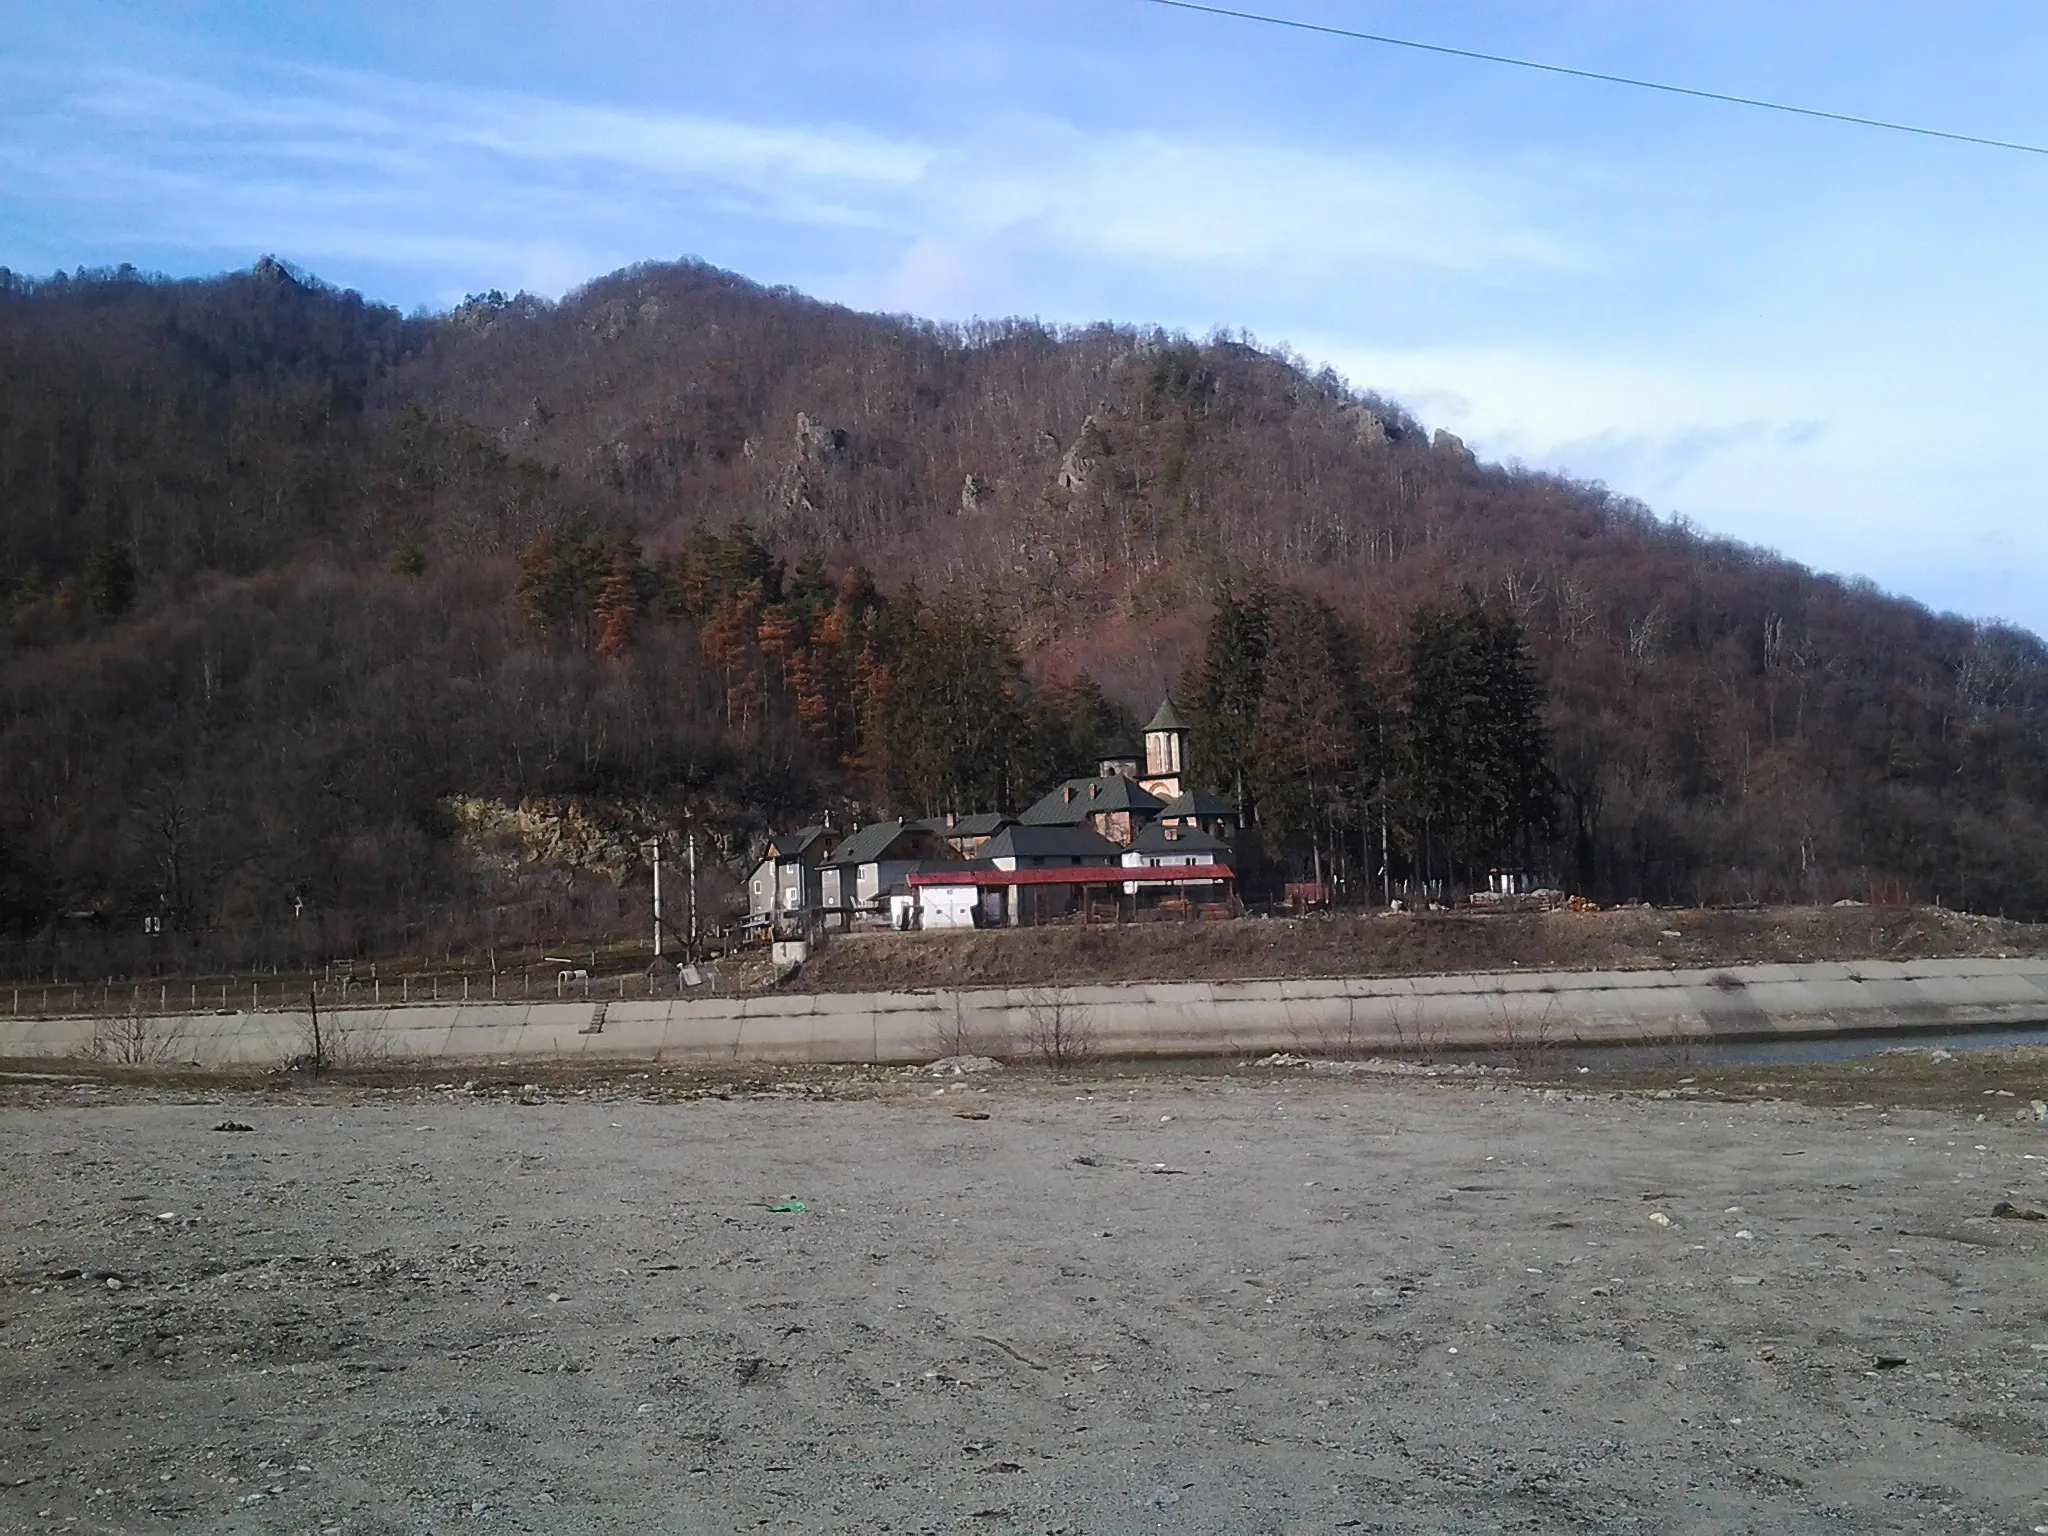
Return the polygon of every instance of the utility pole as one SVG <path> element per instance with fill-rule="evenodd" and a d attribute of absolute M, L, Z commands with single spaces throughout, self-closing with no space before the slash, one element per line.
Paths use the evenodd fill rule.
<path fill-rule="evenodd" d="M 663 910 L 661 872 L 661 843 L 658 838 L 649 845 L 652 855 L 653 883 L 653 954 L 657 958 L 661 957 L 663 950 Z"/>
<path fill-rule="evenodd" d="M 688 892 L 688 958 L 694 963 L 698 958 L 698 944 L 699 938 L 697 888 L 697 842 L 693 823 L 688 834 L 687 850 L 689 879 Z"/>

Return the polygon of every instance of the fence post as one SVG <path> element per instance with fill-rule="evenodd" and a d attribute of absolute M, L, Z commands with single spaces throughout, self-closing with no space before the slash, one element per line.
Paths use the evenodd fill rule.
<path fill-rule="evenodd" d="M 409 977 L 401 977 L 402 995 L 401 999 L 402 1003 L 409 1003 Z"/>
<path fill-rule="evenodd" d="M 463 1001 L 468 1002 L 470 994 L 470 978 L 468 974 L 464 972 L 463 979 Z"/>

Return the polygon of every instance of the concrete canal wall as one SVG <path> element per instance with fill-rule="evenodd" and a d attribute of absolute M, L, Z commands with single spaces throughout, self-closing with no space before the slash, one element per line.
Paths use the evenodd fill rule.
<path fill-rule="evenodd" d="M 2048 1023 L 2048 958 L 1769 965 L 1686 971 L 1503 973 L 1284 981 L 1199 982 L 865 994 L 780 993 L 742 998 L 584 1002 L 431 1004 L 322 1010 L 327 1049 L 339 1063 L 642 1060 L 709 1067 L 741 1063 L 905 1063 L 962 1050 L 1026 1055 L 1054 1027 L 1074 1032 L 1095 1052 L 1112 1055 L 1227 1055 L 1282 1050 L 1308 1053 L 1387 1054 L 1669 1040 L 1755 1039 L 1872 1032 L 2011 1028 Z M 273 1065 L 311 1052 L 310 1018 L 303 1010 L 0 1019 L 0 1059 L 153 1061 L 214 1067 Z"/>

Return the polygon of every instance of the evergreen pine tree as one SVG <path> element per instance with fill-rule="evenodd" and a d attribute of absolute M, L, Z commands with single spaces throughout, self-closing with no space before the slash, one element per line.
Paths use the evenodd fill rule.
<path fill-rule="evenodd" d="M 1247 825 L 1253 817 L 1259 705 L 1262 692 L 1269 624 L 1267 595 L 1261 590 L 1241 595 L 1227 594 L 1212 619 L 1195 682 L 1184 702 L 1190 717 L 1193 778 L 1198 782 L 1233 797 Z"/>
<path fill-rule="evenodd" d="M 1336 615 L 1325 603 L 1297 592 L 1276 593 L 1267 604 L 1266 640 L 1252 761 L 1262 824 L 1278 842 L 1308 842 L 1312 865 L 1327 878 L 1340 825 L 1354 819 L 1359 760 L 1358 722 L 1353 702 L 1357 691 L 1357 659 Z"/>
<path fill-rule="evenodd" d="M 1474 875 L 1482 863 L 1503 860 L 1531 863 L 1535 836 L 1549 834 L 1554 822 L 1555 783 L 1548 764 L 1549 740 L 1543 717 L 1545 694 L 1520 627 L 1510 618 L 1491 619 L 1475 601 L 1460 611 L 1419 612 L 1410 628 L 1408 750 L 1414 813 L 1422 820 L 1425 842 L 1441 836 L 1454 866 L 1461 862 Z"/>
<path fill-rule="evenodd" d="M 88 555 L 83 572 L 83 590 L 87 603 L 102 617 L 112 619 L 121 617 L 132 607 L 135 595 L 136 573 L 132 557 L 126 547 L 115 542 L 103 541 L 94 545 Z"/>
<path fill-rule="evenodd" d="M 428 561 L 425 548 L 417 538 L 408 538 L 398 546 L 391 557 L 388 568 L 392 575 L 408 578 L 417 578 L 425 573 Z"/>

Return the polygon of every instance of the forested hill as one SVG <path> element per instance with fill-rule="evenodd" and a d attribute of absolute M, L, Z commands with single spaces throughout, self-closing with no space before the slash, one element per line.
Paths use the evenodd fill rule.
<path fill-rule="evenodd" d="M 318 918 L 338 944 L 475 936 L 462 913 L 539 931 L 570 918 L 572 899 L 480 858 L 453 805 L 568 795 L 646 829 L 693 815 L 736 859 L 764 826 L 834 807 L 858 815 L 1021 804 L 1173 690 L 1197 717 L 1200 767 L 1257 815 L 1275 867 L 1320 865 L 1361 886 L 1379 868 L 1382 825 L 1395 879 L 1526 860 L 1603 900 L 1829 899 L 1878 891 L 2031 917 L 2048 916 L 2048 654 L 2031 634 L 1970 624 L 1669 522 L 1596 486 L 1483 463 L 1394 404 L 1249 345 L 1107 326 L 1069 332 L 1016 321 L 960 329 L 845 311 L 695 264 L 632 268 L 555 303 L 485 294 L 440 317 L 409 318 L 271 263 L 212 281 L 166 282 L 119 271 L 0 282 L 0 928 L 15 939 L 156 917 L 208 946 Z"/>

